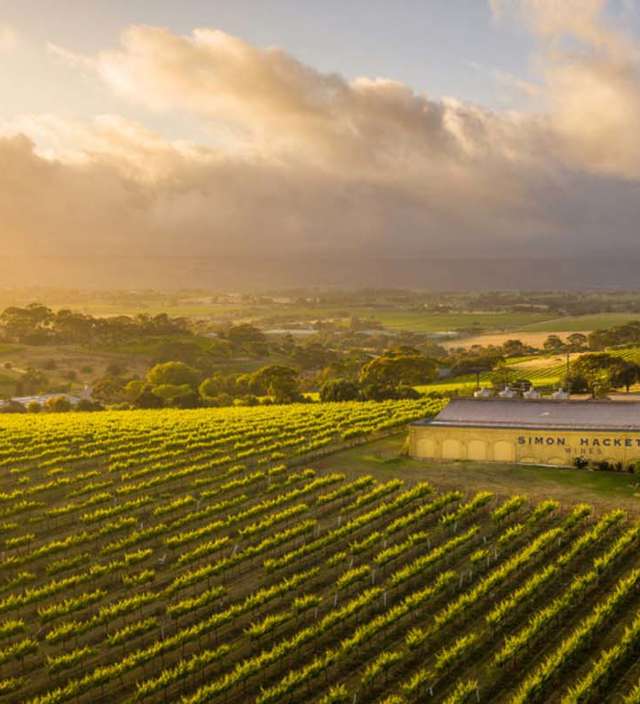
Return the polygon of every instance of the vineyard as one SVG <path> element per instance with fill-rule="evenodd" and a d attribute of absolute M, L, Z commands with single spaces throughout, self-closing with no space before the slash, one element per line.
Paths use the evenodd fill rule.
<path fill-rule="evenodd" d="M 552 356 L 535 356 L 512 358 L 507 360 L 510 371 L 509 379 L 513 382 L 520 380 L 528 380 L 536 387 L 551 387 L 559 385 L 566 372 L 566 355 L 554 355 Z M 437 391 L 441 392 L 470 390 L 476 387 L 477 381 L 475 374 L 466 374 L 455 377 L 442 379 L 431 384 L 416 387 L 422 392 Z M 479 381 L 482 386 L 489 386 L 491 382 L 491 372 L 484 371 L 479 376 Z M 578 357 L 580 353 L 574 353 L 569 356 L 572 361 Z"/>
<path fill-rule="evenodd" d="M 640 559 L 640 528 L 619 511 L 598 515 L 585 505 L 564 509 L 552 499 L 535 504 L 523 496 L 497 497 L 490 493 L 436 492 L 427 481 L 378 480 L 310 469 L 314 457 L 388 432 L 440 409 L 440 402 L 423 400 L 184 411 L 153 411 L 6 417 L 0 428 L 0 701 L 51 704 L 62 702 L 253 702 L 257 704 L 382 702 L 392 704 L 419 702 L 640 702 Z"/>
<path fill-rule="evenodd" d="M 506 363 L 510 370 L 509 379 L 513 382 L 520 380 L 529 380 L 536 388 L 559 386 L 565 376 L 567 367 L 567 358 L 565 354 L 555 355 L 519 357 L 507 359 Z M 451 378 L 447 378 L 430 384 L 416 387 L 422 392 L 437 391 L 443 392 L 450 391 L 468 391 L 476 387 L 477 381 L 475 374 L 467 374 Z M 640 363 L 640 349 L 636 347 L 628 349 L 610 349 L 609 353 L 631 362 Z M 491 382 L 491 372 L 483 372 L 478 376 L 481 386 L 489 386 Z M 582 353 L 570 353 L 569 358 L 571 362 L 575 361 Z"/>

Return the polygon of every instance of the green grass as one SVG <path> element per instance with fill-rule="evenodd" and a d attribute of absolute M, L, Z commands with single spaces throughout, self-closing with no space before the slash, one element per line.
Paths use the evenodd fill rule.
<path fill-rule="evenodd" d="M 146 303 L 115 302 L 111 303 L 87 301 L 77 305 L 51 303 L 53 308 L 68 307 L 98 316 L 133 315 L 140 313 L 151 315 L 165 313 L 173 317 L 185 317 L 244 320 L 254 320 L 268 327 L 286 321 L 309 321 L 319 319 L 346 319 L 353 315 L 365 320 L 369 319 L 378 321 L 391 330 L 401 330 L 430 333 L 435 332 L 472 329 L 492 331 L 512 330 L 543 322 L 551 317 L 548 313 L 514 312 L 492 312 L 470 313 L 466 312 L 436 313 L 425 311 L 410 311 L 399 308 L 337 304 L 258 304 L 193 302 L 167 299 L 150 301 Z"/>
<path fill-rule="evenodd" d="M 353 315 L 365 320 L 369 319 L 378 321 L 391 330 L 424 333 L 469 330 L 479 333 L 508 331 L 543 332 L 583 331 L 607 327 L 640 318 L 640 314 L 617 313 L 559 317 L 545 312 L 459 312 L 439 313 L 382 306 L 356 306 L 344 304 L 310 304 L 302 303 L 280 304 L 214 303 L 166 298 L 152 298 L 147 302 L 123 302 L 86 301 L 76 304 L 50 302 L 53 308 L 68 307 L 98 316 L 133 315 L 140 313 L 151 315 L 165 313 L 173 317 L 187 317 L 223 320 L 252 320 L 266 327 L 292 321 L 300 322 L 321 319 L 345 319 Z"/>
<path fill-rule="evenodd" d="M 563 468 L 506 464 L 425 460 L 415 460 L 401 454 L 406 437 L 405 433 L 336 453 L 316 464 L 320 468 L 337 468 L 351 475 L 373 474 L 376 478 L 386 480 L 397 477 L 414 480 L 426 479 L 440 489 L 446 490 L 462 488 L 467 491 L 489 490 L 501 495 L 524 493 L 536 500 L 551 497 L 565 503 L 588 502 L 606 511 L 617 506 L 640 514 L 640 477 L 626 473 L 604 472 Z"/>
<path fill-rule="evenodd" d="M 551 319 L 547 319 L 543 321 L 532 321 L 519 329 L 523 331 L 532 332 L 536 331 L 553 333 L 558 332 L 565 332 L 590 331 L 620 325 L 631 321 L 640 319 L 640 314 L 634 313 L 605 313 L 603 314 L 597 314 L 578 316 L 569 316 Z"/>
<path fill-rule="evenodd" d="M 443 313 L 388 311 L 380 310 L 372 310 L 368 313 L 372 315 L 386 327 L 393 330 L 403 330 L 427 333 L 473 329 L 497 331 L 518 329 L 529 325 L 540 324 L 549 319 L 549 314 L 523 312 L 523 313 L 500 312 L 474 313 Z"/>

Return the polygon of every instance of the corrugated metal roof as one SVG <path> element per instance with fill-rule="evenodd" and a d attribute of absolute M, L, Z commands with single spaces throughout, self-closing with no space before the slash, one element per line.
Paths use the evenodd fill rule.
<path fill-rule="evenodd" d="M 541 428 L 567 429 L 640 430 L 640 402 L 631 401 L 553 400 L 490 399 L 454 399 L 432 420 L 418 421 L 418 424 L 457 426 L 488 427 Z"/>

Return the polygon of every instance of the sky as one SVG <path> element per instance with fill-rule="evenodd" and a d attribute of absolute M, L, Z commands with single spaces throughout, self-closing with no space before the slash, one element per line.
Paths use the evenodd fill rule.
<path fill-rule="evenodd" d="M 335 283 L 336 270 L 355 281 L 368 270 L 377 283 L 402 281 L 404 260 L 411 284 L 421 283 L 416 262 L 444 259 L 609 258 L 640 259 L 637 225 L 640 209 L 640 0 L 329 0 L 319 3 L 303 0 L 135 0 L 0 0 L 0 274 L 64 281 L 72 267 L 65 258 L 80 260 L 89 283 L 111 266 L 110 284 L 131 285 L 134 274 L 122 261 L 219 261 L 215 268 L 199 272 L 199 284 L 211 276 L 224 283 L 244 273 L 244 284 L 268 269 L 264 283 Z M 158 268 L 164 282 L 173 275 L 167 262 Z"/>

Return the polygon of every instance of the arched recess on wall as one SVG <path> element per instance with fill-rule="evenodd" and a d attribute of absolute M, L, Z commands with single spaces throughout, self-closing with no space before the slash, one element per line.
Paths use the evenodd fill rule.
<path fill-rule="evenodd" d="M 461 459 L 463 456 L 463 450 L 462 443 L 456 439 L 448 438 L 443 441 L 442 446 L 442 457 L 445 459 Z"/>
<path fill-rule="evenodd" d="M 559 457 L 553 457 L 548 460 L 544 463 L 554 465 L 558 465 L 558 466 L 567 464 L 567 460 L 565 458 Z"/>
<path fill-rule="evenodd" d="M 493 446 L 494 460 L 505 462 L 511 462 L 515 461 L 515 447 L 513 443 L 508 441 L 496 441 Z"/>
<path fill-rule="evenodd" d="M 471 440 L 467 446 L 467 458 L 471 460 L 487 460 L 487 445 L 486 441 L 480 440 Z"/>
<path fill-rule="evenodd" d="M 417 453 L 418 457 L 425 458 L 436 458 L 436 445 L 435 441 L 431 438 L 423 438 L 418 441 L 417 446 Z"/>

